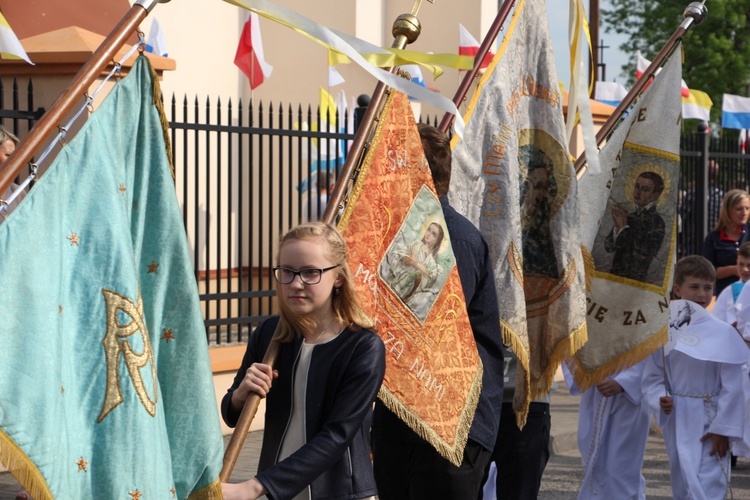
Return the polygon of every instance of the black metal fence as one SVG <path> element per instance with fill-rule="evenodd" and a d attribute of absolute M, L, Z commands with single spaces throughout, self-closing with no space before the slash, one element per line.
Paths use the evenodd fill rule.
<path fill-rule="evenodd" d="M 275 292 L 270 270 L 273 264 L 279 236 L 305 220 L 316 220 L 324 213 L 327 197 L 346 158 L 347 142 L 353 139 L 350 126 L 352 115 L 340 113 L 332 116 L 298 106 L 239 104 L 206 101 L 202 106 L 197 98 L 190 104 L 186 98 L 179 104 L 173 96 L 169 110 L 177 187 L 203 306 L 209 342 L 213 344 L 229 344 L 246 341 L 249 331 L 259 322 L 276 311 Z"/>
<path fill-rule="evenodd" d="M 25 137 L 34 125 L 41 117 L 45 111 L 43 108 L 34 109 L 34 96 L 33 83 L 31 79 L 19 83 L 18 79 L 0 78 L 0 123 L 9 131 L 19 138 Z M 28 168 L 24 168 L 16 179 L 19 183 L 28 176 Z"/>
<path fill-rule="evenodd" d="M 327 189 L 332 189 L 346 157 L 347 143 L 353 139 L 350 114 L 339 117 L 320 116 L 320 110 L 280 105 L 237 105 L 194 101 L 190 105 L 186 97 L 179 105 L 173 97 L 171 104 L 171 124 L 178 190 L 203 304 L 209 343 L 222 345 L 246 342 L 248 334 L 257 323 L 277 310 L 274 285 L 270 272 L 280 236 L 300 222 L 316 219 L 324 212 Z M 681 138 L 681 168 L 677 247 L 678 255 L 701 254 L 704 237 L 717 221 L 719 205 L 726 191 L 733 188 L 747 189 L 750 184 L 750 156 L 742 152 L 736 139 L 712 137 L 705 129 L 684 133 Z"/>
<path fill-rule="evenodd" d="M 697 130 L 683 133 L 681 137 L 681 174 L 679 188 L 678 225 L 677 251 L 679 256 L 694 254 L 702 254 L 703 242 L 706 235 L 717 224 L 722 198 L 731 189 L 750 189 L 750 156 L 736 136 L 730 135 L 719 137 L 711 136 L 704 123 Z"/>

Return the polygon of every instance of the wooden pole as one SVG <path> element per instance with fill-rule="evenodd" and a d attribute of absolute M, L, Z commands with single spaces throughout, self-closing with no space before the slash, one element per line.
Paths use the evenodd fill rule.
<path fill-rule="evenodd" d="M 654 77 L 657 70 L 672 53 L 692 25 L 698 25 L 702 23 L 707 12 L 705 5 L 699 2 L 693 2 L 684 11 L 684 20 L 660 51 L 643 74 L 637 81 L 597 133 L 596 138 L 597 145 L 600 145 L 620 121 L 623 114 L 632 104 L 643 88 Z M 575 169 L 579 179 L 584 171 L 584 165 L 586 158 L 584 151 L 575 162 Z"/>
<path fill-rule="evenodd" d="M 386 85 L 379 81 L 376 87 L 367 110 L 357 131 L 344 166 L 340 175 L 346 182 L 336 182 L 334 189 L 322 219 L 327 223 L 334 224 L 341 204 L 348 188 L 348 180 L 353 177 L 362 157 L 369 146 L 368 142 L 382 107 L 387 89 Z M 257 394 L 251 393 L 246 401 L 236 426 L 225 451 L 223 466 L 220 475 L 220 480 L 225 483 L 229 480 L 259 405 L 261 397 Z M 419 35 L 421 30 L 420 24 L 416 16 L 420 0 L 416 0 L 412 13 L 400 15 L 394 23 L 392 31 L 395 37 L 392 47 L 403 49 L 407 44 L 415 41 Z M 271 366 L 275 364 L 281 344 L 276 338 L 279 333 L 278 325 L 274 336 L 265 354 L 262 362 Z M 388 70 L 394 71 L 395 67 Z"/>
<path fill-rule="evenodd" d="M 457 108 L 459 108 L 470 88 L 474 79 L 478 73 L 482 62 L 497 37 L 509 14 L 511 9 L 515 4 L 515 0 L 505 0 L 498 12 L 487 34 L 483 40 L 475 57 L 472 70 L 466 73 L 454 97 L 453 101 Z M 438 127 L 440 131 L 447 133 L 454 119 L 454 114 L 446 113 Z"/>
<path fill-rule="evenodd" d="M 165 0 L 138 0 L 130 9 L 81 68 L 71 82 L 63 91 L 55 102 L 36 124 L 14 152 L 8 159 L 0 172 L 0 193 L 4 192 L 31 158 L 35 152 L 58 126 L 62 120 L 84 94 L 90 85 L 101 73 L 113 59 L 117 53 L 140 24 L 157 3 L 165 3 Z"/>

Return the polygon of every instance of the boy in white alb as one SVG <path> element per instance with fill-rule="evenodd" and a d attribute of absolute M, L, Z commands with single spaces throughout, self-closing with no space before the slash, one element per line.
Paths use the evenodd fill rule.
<path fill-rule="evenodd" d="M 633 500 L 646 498 L 645 480 L 641 472 L 649 429 L 650 418 L 647 404 L 642 397 L 641 379 L 645 364 L 645 360 L 600 382 L 584 392 L 580 393 L 567 366 L 563 363 L 563 371 L 567 385 L 573 395 L 581 394 L 577 440 L 584 468 L 584 477 L 578 493 L 578 499 L 612 499 Z"/>
<path fill-rule="evenodd" d="M 741 245 L 737 255 L 737 272 L 740 276 L 740 280 L 733 283 L 722 291 L 711 312 L 717 317 L 736 327 L 744 339 L 746 343 L 750 342 L 750 287 L 744 286 L 750 277 L 750 241 Z M 732 468 L 737 464 L 737 457 L 750 458 L 750 348 L 748 352 L 748 363 L 744 366 L 745 410 L 745 421 L 743 440 L 732 443 Z"/>
<path fill-rule="evenodd" d="M 670 303 L 669 341 L 664 348 L 656 351 L 647 361 L 643 377 L 643 392 L 662 430 L 669 458 L 673 499 L 725 499 L 731 469 L 728 461 L 730 441 L 742 439 L 744 406 L 742 379 L 743 373 L 742 366 L 748 359 L 748 348 L 732 327 L 714 317 L 704 309 L 711 302 L 715 272 L 713 265 L 703 257 L 694 255 L 680 259 L 675 268 L 674 293 L 680 299 Z"/>
<path fill-rule="evenodd" d="M 737 326 L 737 313 L 739 310 L 739 297 L 744 285 L 750 278 L 750 241 L 742 244 L 738 250 L 737 263 L 737 273 L 740 279 L 724 289 L 719 295 L 711 311 L 713 315 L 733 326 Z"/>

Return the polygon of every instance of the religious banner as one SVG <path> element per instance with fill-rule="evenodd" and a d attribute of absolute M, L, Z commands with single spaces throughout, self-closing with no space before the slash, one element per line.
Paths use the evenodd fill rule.
<path fill-rule="evenodd" d="M 387 370 L 379 395 L 384 404 L 453 464 L 460 465 L 481 389 L 482 367 L 474 340 L 448 232 L 407 95 L 392 90 L 382 112 L 371 148 L 366 157 L 339 226 L 349 248 L 349 261 L 364 310 L 373 318 L 387 350 Z"/>
<path fill-rule="evenodd" d="M 200 499 L 221 498 L 219 476 L 224 451 L 202 314 L 184 229 L 175 193 L 156 76 L 145 57 L 138 58 L 129 75 L 118 83 L 14 211 L 0 227 L 0 275 L 3 281 L 0 339 L 0 460 L 36 500 L 53 498 Z"/>
<path fill-rule="evenodd" d="M 466 113 L 467 127 L 462 141 L 454 137 L 453 172 L 449 196 L 452 205 L 478 227 L 488 242 L 492 256 L 504 343 L 512 348 L 519 360 L 519 372 L 516 381 L 514 407 L 519 425 L 523 425 L 531 398 L 544 397 L 549 390 L 558 366 L 586 341 L 584 263 L 579 239 L 576 179 L 566 146 L 561 96 L 558 87 L 543 0 L 520 0 L 517 6 L 500 49 L 479 84 Z"/>
<path fill-rule="evenodd" d="M 651 85 L 607 141 L 600 154 L 601 172 L 595 173 L 585 172 L 580 181 L 582 241 L 591 254 L 595 271 L 586 305 L 589 342 L 567 363 L 579 387 L 583 391 L 605 378 L 642 360 L 666 341 L 669 315 L 669 296 L 675 252 L 676 230 L 676 208 L 678 199 L 681 96 L 678 90 L 681 76 L 681 62 L 678 48 Z"/>

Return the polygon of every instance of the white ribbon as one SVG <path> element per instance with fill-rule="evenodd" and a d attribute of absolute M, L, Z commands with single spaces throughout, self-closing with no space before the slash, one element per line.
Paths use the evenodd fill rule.
<path fill-rule="evenodd" d="M 428 89 L 394 74 L 374 66 L 365 60 L 354 47 L 358 47 L 362 51 L 374 53 L 387 51 L 355 37 L 334 31 L 303 16 L 293 11 L 267 0 L 225 0 L 226 2 L 246 9 L 291 28 L 345 55 L 377 79 L 390 87 L 420 100 L 455 116 L 454 125 L 454 134 L 463 137 L 464 122 L 459 111 L 452 101 Z"/>

